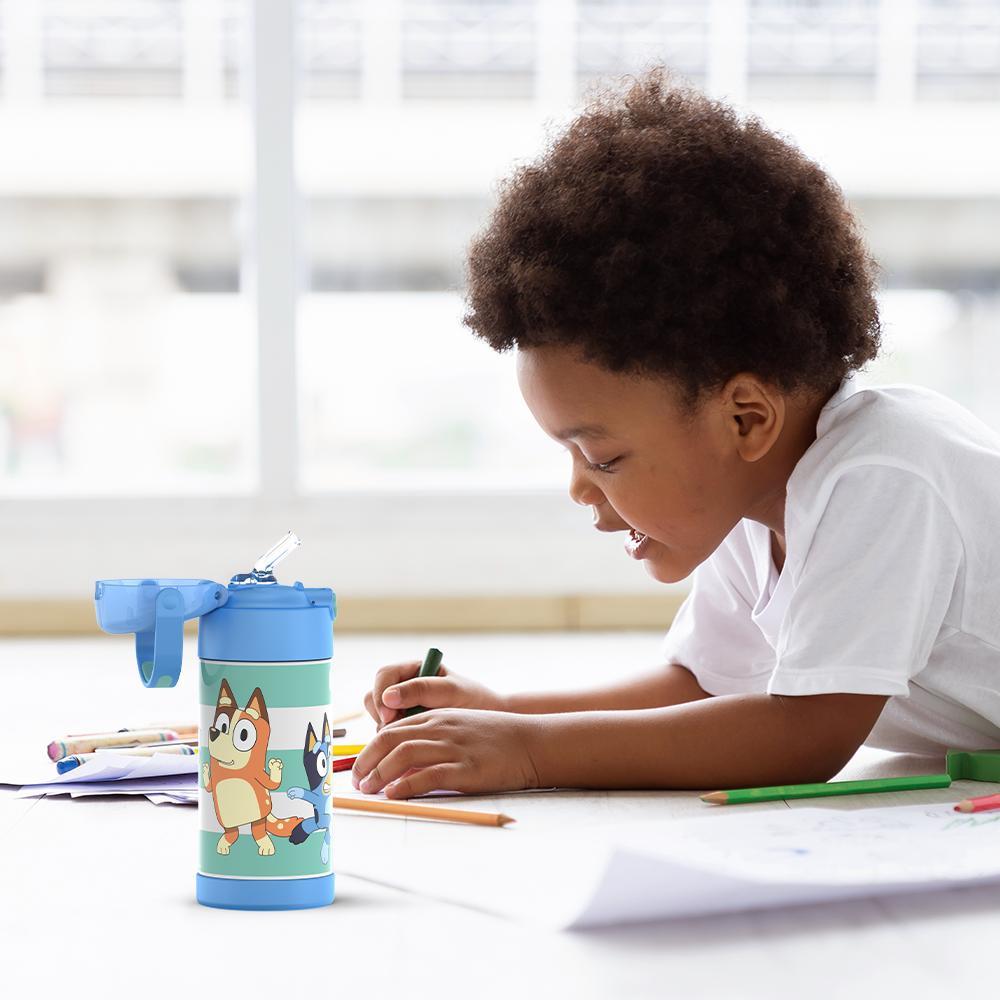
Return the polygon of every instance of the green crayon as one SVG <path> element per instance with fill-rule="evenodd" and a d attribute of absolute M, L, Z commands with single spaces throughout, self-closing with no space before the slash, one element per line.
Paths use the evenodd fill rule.
<path fill-rule="evenodd" d="M 443 655 L 440 650 L 432 647 L 428 651 L 424 659 L 417 677 L 432 677 L 438 674 Z M 413 706 L 406 709 L 402 712 L 403 717 L 409 717 L 427 710 L 422 706 Z"/>

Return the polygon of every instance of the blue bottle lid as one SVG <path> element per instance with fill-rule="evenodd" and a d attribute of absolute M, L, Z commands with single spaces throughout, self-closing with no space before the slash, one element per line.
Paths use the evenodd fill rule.
<path fill-rule="evenodd" d="M 334 593 L 328 588 L 306 588 L 299 582 L 287 587 L 277 583 L 272 569 L 301 543 L 290 531 L 258 560 L 251 572 L 234 576 L 228 587 L 209 580 L 162 578 L 103 580 L 96 582 L 95 602 L 98 624 L 105 631 L 115 634 L 135 632 L 137 664 L 142 682 L 147 687 L 175 686 L 180 673 L 183 647 L 183 621 L 200 617 L 199 654 L 205 659 L 251 662 L 318 660 L 332 657 L 332 624 L 336 614 Z"/>
<path fill-rule="evenodd" d="M 249 662 L 303 661 L 328 659 L 332 656 L 333 642 L 332 625 L 336 615 L 335 596 L 331 588 L 306 588 L 300 581 L 292 585 L 229 585 L 229 598 L 225 605 L 201 620 L 199 635 L 199 655 L 202 659 Z"/>

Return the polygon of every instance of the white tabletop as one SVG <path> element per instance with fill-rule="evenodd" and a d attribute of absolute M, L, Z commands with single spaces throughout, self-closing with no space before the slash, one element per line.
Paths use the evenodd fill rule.
<path fill-rule="evenodd" d="M 410 996 L 751 997 L 927 996 L 980 986 L 980 970 L 992 964 L 1000 934 L 1000 888 L 980 888 L 727 915 L 583 932 L 551 932 L 338 874 L 336 904 L 322 910 L 274 913 L 219 911 L 201 907 L 194 901 L 196 810 L 122 797 L 98 800 L 17 799 L 10 788 L 0 790 L 0 971 L 5 987 L 20 985 L 32 996 L 83 995 L 173 997 L 196 989 L 206 995 L 262 997 L 283 989 L 305 997 L 320 989 L 339 996 L 366 990 L 378 998 L 400 992 Z M 4 696 L 0 704 L 0 782 L 40 756 L 47 741 L 63 731 L 85 731 L 137 722 L 194 717 L 196 671 L 188 669 L 178 689 L 147 691 L 139 686 L 128 640 L 0 641 Z M 650 634 L 348 637 L 337 640 L 334 713 L 355 707 L 376 665 L 419 656 L 432 642 L 444 648 L 448 665 L 505 689 L 595 682 L 613 669 L 628 673 L 655 662 L 657 637 Z M 569 793 L 483 799 L 517 816 L 518 829 L 572 828 L 610 820 L 690 815 L 705 808 L 691 793 Z M 861 755 L 844 776 L 921 772 L 943 763 Z M 372 824 L 412 822 L 337 813 L 334 819 L 334 861 L 338 844 L 372 835 Z M 946 789 L 895 796 L 893 802 L 943 802 L 955 798 Z M 434 836 L 425 822 L 413 836 Z M 749 808 L 788 808 L 779 802 Z"/>

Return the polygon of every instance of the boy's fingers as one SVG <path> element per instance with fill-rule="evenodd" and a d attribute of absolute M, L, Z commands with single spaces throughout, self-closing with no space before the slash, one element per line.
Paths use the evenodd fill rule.
<path fill-rule="evenodd" d="M 424 740 L 408 740 L 395 748 L 377 763 L 366 777 L 360 782 L 360 789 L 367 793 L 377 793 L 388 783 L 401 778 L 414 768 L 424 768 L 447 759 L 448 751 L 444 744 L 436 741 Z"/>
<path fill-rule="evenodd" d="M 382 704 L 395 709 L 422 705 L 426 707 L 453 707 L 455 702 L 455 684 L 451 679 L 440 677 L 429 677 L 409 680 L 387 688 L 382 694 Z"/>
<path fill-rule="evenodd" d="M 395 726 L 388 726 L 381 728 L 373 740 L 369 742 L 357 757 L 351 772 L 354 785 L 358 787 L 359 782 L 385 757 L 400 744 L 408 740 L 419 739 L 419 734 L 414 730 L 418 727 L 404 724 L 411 721 L 419 725 L 426 720 L 415 716 L 413 720 L 400 720 L 403 724 Z"/>
<path fill-rule="evenodd" d="M 396 713 L 384 707 L 383 694 L 386 689 L 402 681 L 413 677 L 419 672 L 421 661 L 407 661 L 402 663 L 390 665 L 379 669 L 376 674 L 372 690 L 377 721 L 383 724 L 387 724 L 395 719 Z"/>
<path fill-rule="evenodd" d="M 377 696 L 388 687 L 403 680 L 416 676 L 420 668 L 420 661 L 408 661 L 408 662 L 391 665 L 381 668 L 376 673 L 373 688 Z"/>
<path fill-rule="evenodd" d="M 428 766 L 404 775 L 388 784 L 384 790 L 387 797 L 393 799 L 405 799 L 437 790 L 461 791 L 466 783 L 463 779 L 464 769 L 462 765 L 457 763 L 444 763 Z"/>
<path fill-rule="evenodd" d="M 385 725 L 395 720 L 399 713 L 384 707 L 377 707 L 374 696 L 371 692 L 367 692 L 364 696 L 364 706 L 376 723 L 377 729 L 381 729 Z"/>

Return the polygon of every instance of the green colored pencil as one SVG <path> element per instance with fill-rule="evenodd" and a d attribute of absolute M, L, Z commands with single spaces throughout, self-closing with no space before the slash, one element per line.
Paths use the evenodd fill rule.
<path fill-rule="evenodd" d="M 891 778 L 751 788 L 707 793 L 701 796 L 702 801 L 718 804 L 735 804 L 764 801 L 881 792 L 888 792 L 949 787 L 952 779 L 948 774 L 933 774 Z"/>
<path fill-rule="evenodd" d="M 438 674 L 443 655 L 440 650 L 432 647 L 428 651 L 424 659 L 417 677 L 432 677 Z M 409 717 L 427 710 L 422 706 L 413 706 L 403 711 L 403 717 Z"/>

